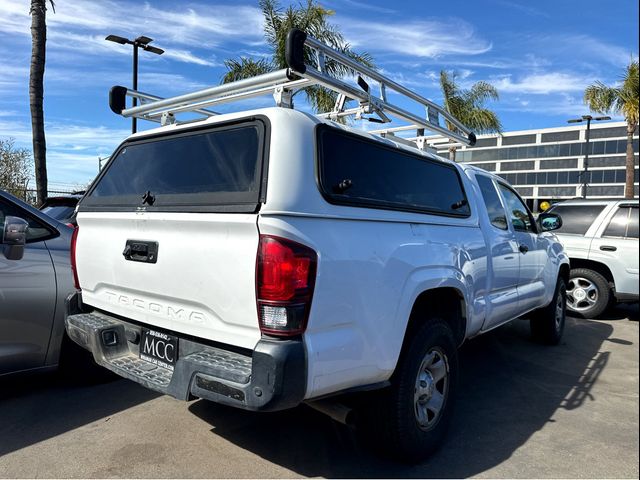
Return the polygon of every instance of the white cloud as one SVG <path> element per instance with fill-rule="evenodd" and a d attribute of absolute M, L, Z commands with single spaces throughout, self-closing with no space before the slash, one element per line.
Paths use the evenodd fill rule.
<path fill-rule="evenodd" d="M 115 129 L 104 126 L 89 126 L 83 125 L 46 122 L 47 162 L 49 178 L 51 182 L 68 182 L 85 183 L 91 181 L 97 173 L 98 157 L 104 157 L 110 155 L 120 142 L 130 134 L 130 129 Z M 17 146 L 31 149 L 32 136 L 30 123 L 12 121 L 7 117 L 0 115 L 0 138 L 15 138 Z"/>
<path fill-rule="evenodd" d="M 478 35 L 472 25 L 461 19 L 379 22 L 365 21 L 344 18 L 341 24 L 346 38 L 354 48 L 359 48 L 372 52 L 387 52 L 412 56 L 433 58 L 448 55 L 479 55 L 492 49 L 491 43 Z"/>
<path fill-rule="evenodd" d="M 187 9 L 178 2 L 174 8 L 162 9 L 154 8 L 149 2 L 137 7 L 119 0 L 102 0 L 98 2 L 87 0 L 75 0 L 71 2 L 57 2 L 55 14 L 49 9 L 47 19 L 49 48 L 82 52 L 87 56 L 101 55 L 108 51 L 130 55 L 130 49 L 104 40 L 105 36 L 112 33 L 131 38 L 141 34 L 154 38 L 157 45 L 166 51 L 165 58 L 206 66 L 214 66 L 215 62 L 194 52 L 193 48 L 209 49 L 225 42 L 232 41 L 251 46 L 262 43 L 262 16 L 258 8 L 248 5 L 214 5 L 209 3 L 191 4 Z M 30 20 L 28 4 L 22 2 L 4 1 L 0 3 L 0 34 L 6 34 L 7 39 L 16 35 L 30 36 Z"/>
<path fill-rule="evenodd" d="M 524 94 L 543 94 L 569 92 L 582 91 L 590 82 L 589 78 L 558 72 L 551 72 L 547 73 L 536 73 L 522 76 L 514 80 L 513 75 L 506 75 L 492 78 L 490 82 L 497 88 L 499 92 L 510 92 Z"/>

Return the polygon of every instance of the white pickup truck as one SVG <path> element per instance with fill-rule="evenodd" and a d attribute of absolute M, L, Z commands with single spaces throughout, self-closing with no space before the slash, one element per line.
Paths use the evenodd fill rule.
<path fill-rule="evenodd" d="M 421 459 L 440 444 L 449 422 L 458 373 L 457 348 L 463 341 L 529 313 L 533 335 L 545 343 L 558 344 L 565 322 L 565 289 L 570 263 L 552 232 L 562 221 L 552 213 L 535 220 L 516 192 L 500 178 L 477 168 L 456 164 L 414 147 L 288 108 L 270 108 L 207 117 L 204 121 L 169 124 L 131 136 L 119 147 L 79 205 L 71 256 L 78 292 L 68 299 L 66 326 L 70 338 L 91 351 L 100 365 L 157 391 L 185 400 L 197 397 L 245 409 L 269 411 L 290 408 L 305 402 L 346 421 L 352 418 L 386 452 L 410 460 Z M 353 417 L 343 403 L 348 398 L 366 398 Z"/>

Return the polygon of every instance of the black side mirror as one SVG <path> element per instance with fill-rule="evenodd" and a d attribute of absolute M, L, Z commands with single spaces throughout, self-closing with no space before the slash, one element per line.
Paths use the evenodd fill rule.
<path fill-rule="evenodd" d="M 560 216 L 554 213 L 541 213 L 538 217 L 537 222 L 540 230 L 544 232 L 549 231 L 556 230 L 562 227 L 562 220 Z"/>
<path fill-rule="evenodd" d="M 9 260 L 19 260 L 23 258 L 26 239 L 26 230 L 29 223 L 20 217 L 8 216 L 5 219 L 2 235 L 3 252 L 5 257 Z"/>

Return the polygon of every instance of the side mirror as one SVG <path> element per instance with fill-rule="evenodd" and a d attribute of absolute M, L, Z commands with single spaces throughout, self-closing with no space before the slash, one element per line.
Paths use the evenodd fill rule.
<path fill-rule="evenodd" d="M 556 230 L 562 227 L 562 220 L 560 216 L 556 214 L 552 213 L 541 213 L 538 217 L 537 221 L 539 227 L 541 231 L 549 231 Z"/>
<path fill-rule="evenodd" d="M 5 257 L 9 260 L 19 260 L 23 258 L 26 239 L 26 230 L 28 226 L 28 222 L 21 218 L 12 216 L 7 216 L 5 219 L 2 235 L 3 252 Z"/>

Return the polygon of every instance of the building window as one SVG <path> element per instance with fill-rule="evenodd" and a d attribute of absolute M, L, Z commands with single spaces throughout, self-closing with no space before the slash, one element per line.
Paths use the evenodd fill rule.
<path fill-rule="evenodd" d="M 541 136 L 541 143 L 555 142 L 566 141 L 579 140 L 579 130 L 571 130 L 569 131 L 557 132 L 543 133 Z"/>
<path fill-rule="evenodd" d="M 515 145 L 532 143 L 536 143 L 536 134 L 529 134 L 527 135 L 507 136 L 503 136 L 502 141 L 502 145 Z"/>

